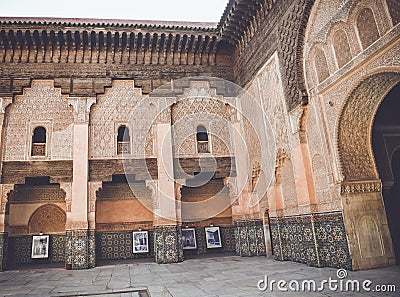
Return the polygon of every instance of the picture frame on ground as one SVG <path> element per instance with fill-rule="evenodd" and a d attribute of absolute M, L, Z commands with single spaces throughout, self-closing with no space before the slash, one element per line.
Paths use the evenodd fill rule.
<path fill-rule="evenodd" d="M 197 247 L 196 236 L 195 232 L 195 228 L 184 228 L 186 229 L 182 229 L 182 235 L 183 249 L 196 249 Z"/>
<path fill-rule="evenodd" d="M 218 248 L 222 247 L 222 245 L 220 233 L 220 228 L 218 227 L 205 227 L 206 240 L 207 248 Z"/>
<path fill-rule="evenodd" d="M 41 259 L 48 258 L 49 256 L 49 235 L 36 235 L 38 236 L 33 236 L 32 241 L 32 249 L 31 258 L 36 259 Z"/>
<path fill-rule="evenodd" d="M 148 231 L 134 231 L 133 234 L 133 241 L 132 239 L 133 245 L 133 253 L 145 253 L 149 252 L 148 239 Z"/>

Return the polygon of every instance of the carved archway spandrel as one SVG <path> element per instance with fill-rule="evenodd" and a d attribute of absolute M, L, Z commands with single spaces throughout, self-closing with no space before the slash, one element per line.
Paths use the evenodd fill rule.
<path fill-rule="evenodd" d="M 338 125 L 338 148 L 343 178 L 344 182 L 355 181 L 367 181 L 379 179 L 372 150 L 372 128 L 375 115 L 380 104 L 383 100 L 388 92 L 400 81 L 400 73 L 378 73 L 363 80 L 353 91 L 350 95 L 343 108 Z"/>

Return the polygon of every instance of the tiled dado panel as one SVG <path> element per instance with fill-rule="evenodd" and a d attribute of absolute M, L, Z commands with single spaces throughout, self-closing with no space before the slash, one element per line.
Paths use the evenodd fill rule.
<path fill-rule="evenodd" d="M 67 230 L 66 235 L 66 247 L 65 252 L 66 264 L 71 264 L 71 268 L 74 270 L 85 269 L 95 267 L 95 235 L 94 230 Z"/>
<path fill-rule="evenodd" d="M 332 213 L 320 214 L 314 217 L 314 226 L 318 249 L 318 254 L 321 267 L 322 266 L 328 266 L 345 268 L 350 270 L 352 267 L 345 229 L 342 214 L 343 213 L 340 212 L 336 213 Z"/>
<path fill-rule="evenodd" d="M 0 234 L 0 271 L 4 271 L 6 269 L 7 265 L 7 261 L 8 247 L 8 234 L 3 232 L 1 233 Z"/>
<path fill-rule="evenodd" d="M 156 263 L 174 263 L 183 261 L 183 248 L 181 230 L 181 226 L 175 225 L 168 226 L 158 226 L 154 227 L 154 247 L 155 259 Z"/>
<path fill-rule="evenodd" d="M 330 213 L 321 213 L 295 216 L 270 218 L 271 237 L 273 252 L 277 260 L 287 260 L 305 263 L 311 266 L 323 267 L 327 266 L 351 269 L 351 262 L 342 214 L 341 212 L 334 212 Z"/>
<path fill-rule="evenodd" d="M 251 256 L 266 255 L 265 240 L 262 220 L 243 220 L 239 221 L 235 221 L 235 227 L 236 249 L 236 254 L 242 256 Z"/>
<path fill-rule="evenodd" d="M 127 259 L 146 258 L 150 258 L 154 257 L 154 235 L 153 231 L 148 231 L 149 241 L 149 253 L 133 253 L 133 230 L 131 231 L 105 232 L 96 233 L 96 260 L 100 261 L 104 260 Z"/>
<path fill-rule="evenodd" d="M 61 235 L 51 234 L 49 237 L 49 257 L 46 259 L 31 259 L 32 245 L 32 235 L 27 235 L 15 237 L 9 237 L 9 248 L 8 258 L 10 265 L 17 265 L 31 263 L 64 263 L 65 257 L 65 235 Z"/>
<path fill-rule="evenodd" d="M 224 253 L 229 254 L 235 252 L 235 247 L 236 243 L 235 236 L 235 226 L 220 226 L 220 231 L 222 246 L 221 248 L 208 249 L 206 243 L 206 238 L 205 231 L 204 227 L 195 227 L 196 240 L 197 248 L 189 250 L 184 250 L 184 255 L 189 257 L 194 255 L 205 254 L 209 254 Z"/>

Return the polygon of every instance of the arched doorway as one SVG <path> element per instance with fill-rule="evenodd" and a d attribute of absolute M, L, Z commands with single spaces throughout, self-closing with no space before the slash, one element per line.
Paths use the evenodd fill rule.
<path fill-rule="evenodd" d="M 400 208 L 400 120 L 397 113 L 400 109 L 400 82 L 390 91 L 381 104 L 376 115 L 373 128 L 373 146 L 374 154 L 379 175 L 382 181 L 382 192 L 389 229 L 390 231 L 397 264 L 400 265 L 400 216 L 398 215 Z"/>
<path fill-rule="evenodd" d="M 384 170 L 378 171 L 376 157 L 383 154 L 375 149 L 375 157 L 372 142 L 372 137 L 375 117 L 379 107 L 392 89 L 400 83 L 400 73 L 391 72 L 389 73 L 378 73 L 364 79 L 349 95 L 343 108 L 339 119 L 337 140 L 342 178 L 341 192 L 343 209 L 343 215 L 352 261 L 352 268 L 355 270 L 372 268 L 394 264 L 395 260 L 391 235 L 389 230 L 382 190 L 385 186 Z"/>

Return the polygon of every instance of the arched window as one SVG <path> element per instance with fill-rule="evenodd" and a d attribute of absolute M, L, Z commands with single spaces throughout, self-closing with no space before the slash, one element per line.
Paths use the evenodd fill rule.
<path fill-rule="evenodd" d="M 44 127 L 40 126 L 35 128 L 33 133 L 32 140 L 32 148 L 31 155 L 34 156 L 45 156 L 46 154 L 46 130 Z"/>
<path fill-rule="evenodd" d="M 348 41 L 347 36 L 343 30 L 339 30 L 337 31 L 336 31 L 333 37 L 333 45 L 337 62 L 339 68 L 343 67 L 346 63 L 352 59 L 352 57 Z"/>
<path fill-rule="evenodd" d="M 325 55 L 322 49 L 317 49 L 315 53 L 315 66 L 319 83 L 323 82 L 325 79 L 329 77 L 329 72 L 327 63 Z"/>
<path fill-rule="evenodd" d="M 358 32 L 362 47 L 364 49 L 371 45 L 373 42 L 379 38 L 379 34 L 375 20 L 372 10 L 368 8 L 363 8 L 359 13 L 356 23 Z"/>
<path fill-rule="evenodd" d="M 197 150 L 198 153 L 208 153 L 210 152 L 209 147 L 209 143 L 207 130 L 203 125 L 199 125 L 196 130 Z"/>
<path fill-rule="evenodd" d="M 117 154 L 122 154 L 124 153 L 129 154 L 130 152 L 130 137 L 129 128 L 124 125 L 122 125 L 118 128 L 117 143 Z"/>

